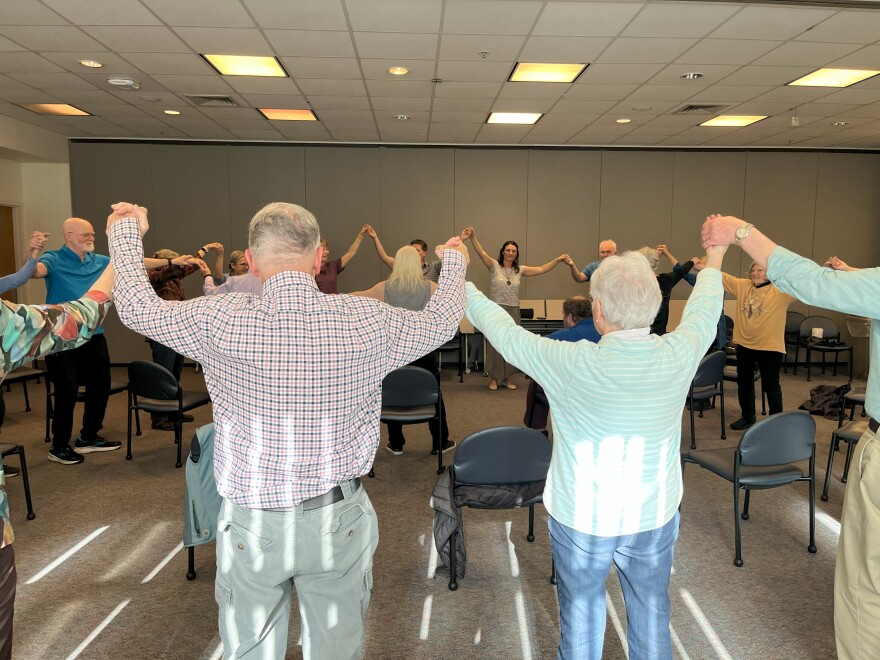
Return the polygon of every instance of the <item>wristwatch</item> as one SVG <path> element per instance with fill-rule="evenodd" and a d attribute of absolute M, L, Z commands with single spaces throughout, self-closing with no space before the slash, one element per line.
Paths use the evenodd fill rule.
<path fill-rule="evenodd" d="M 741 245 L 741 244 L 748 236 L 751 230 L 755 225 L 748 223 L 736 229 L 735 235 L 735 239 L 734 243 L 737 245 Z"/>
<path fill-rule="evenodd" d="M 172 259 L 168 258 L 167 261 L 169 267 L 172 266 Z"/>

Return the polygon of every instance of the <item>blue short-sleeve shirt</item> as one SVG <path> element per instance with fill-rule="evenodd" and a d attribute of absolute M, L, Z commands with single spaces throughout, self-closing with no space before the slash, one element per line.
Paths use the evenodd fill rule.
<path fill-rule="evenodd" d="M 87 293 L 110 262 L 109 256 L 87 252 L 82 259 L 66 245 L 58 249 L 45 252 L 39 261 L 44 264 L 48 271 L 45 281 L 47 290 L 46 299 L 46 304 L 57 304 L 78 299 Z M 103 326 L 95 332 L 103 333 Z"/>

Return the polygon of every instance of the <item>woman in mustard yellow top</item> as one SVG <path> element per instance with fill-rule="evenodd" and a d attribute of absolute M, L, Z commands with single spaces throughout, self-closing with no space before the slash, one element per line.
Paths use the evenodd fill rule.
<path fill-rule="evenodd" d="M 736 298 L 733 341 L 737 346 L 737 363 L 738 397 L 742 413 L 741 418 L 730 425 L 733 430 L 744 430 L 756 422 L 755 405 L 754 371 L 756 363 L 760 371 L 763 389 L 767 396 L 770 415 L 782 412 L 782 393 L 778 378 L 785 350 L 784 336 L 787 308 L 796 299 L 778 290 L 767 278 L 766 269 L 753 262 L 749 271 L 749 279 L 737 278 L 722 272 L 722 280 L 725 291 Z"/>

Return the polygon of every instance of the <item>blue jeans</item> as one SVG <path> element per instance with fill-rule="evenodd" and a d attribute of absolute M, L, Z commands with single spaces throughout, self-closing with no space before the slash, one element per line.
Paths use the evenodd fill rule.
<path fill-rule="evenodd" d="M 215 595 L 219 608 L 219 626 L 226 660 L 284 660 L 287 650 L 288 623 L 291 609 L 291 587 L 296 589 L 302 625 L 303 657 L 307 660 L 339 659 L 346 660 L 361 657 L 363 638 L 363 620 L 369 604 L 372 584 L 372 560 L 378 541 L 378 526 L 375 512 L 363 487 L 352 492 L 351 481 L 341 484 L 345 499 L 311 511 L 298 506 L 287 509 L 244 509 L 224 499 L 218 519 Z"/>
<path fill-rule="evenodd" d="M 560 613 L 560 642 L 558 656 L 560 660 L 601 659 L 606 621 L 605 582 L 613 560 L 617 570 L 627 610 L 627 638 L 630 659 L 671 659 L 669 583 L 675 544 L 678 537 L 680 513 L 676 512 L 675 516 L 660 528 L 635 534 L 612 537 L 595 536 L 576 531 L 550 517 L 548 523 L 558 582 L 557 591 Z"/>

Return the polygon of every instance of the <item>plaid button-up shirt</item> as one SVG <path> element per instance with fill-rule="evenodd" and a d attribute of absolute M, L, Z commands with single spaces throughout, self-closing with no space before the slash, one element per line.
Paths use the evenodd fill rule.
<path fill-rule="evenodd" d="M 290 507 L 369 471 L 380 437 L 381 382 L 385 375 L 438 347 L 454 335 L 464 311 L 464 257 L 456 250 L 445 250 L 441 283 L 428 305 L 421 313 L 395 308 L 368 298 L 320 294 L 312 274 L 286 270 L 266 280 L 262 297 L 240 293 L 176 302 L 163 301 L 152 291 L 143 266 L 143 251 L 136 220 L 127 218 L 114 224 L 110 233 L 110 253 L 116 269 L 115 302 L 124 325 L 202 363 L 214 407 L 215 437 L 215 474 L 219 493 L 242 508 Z"/>

